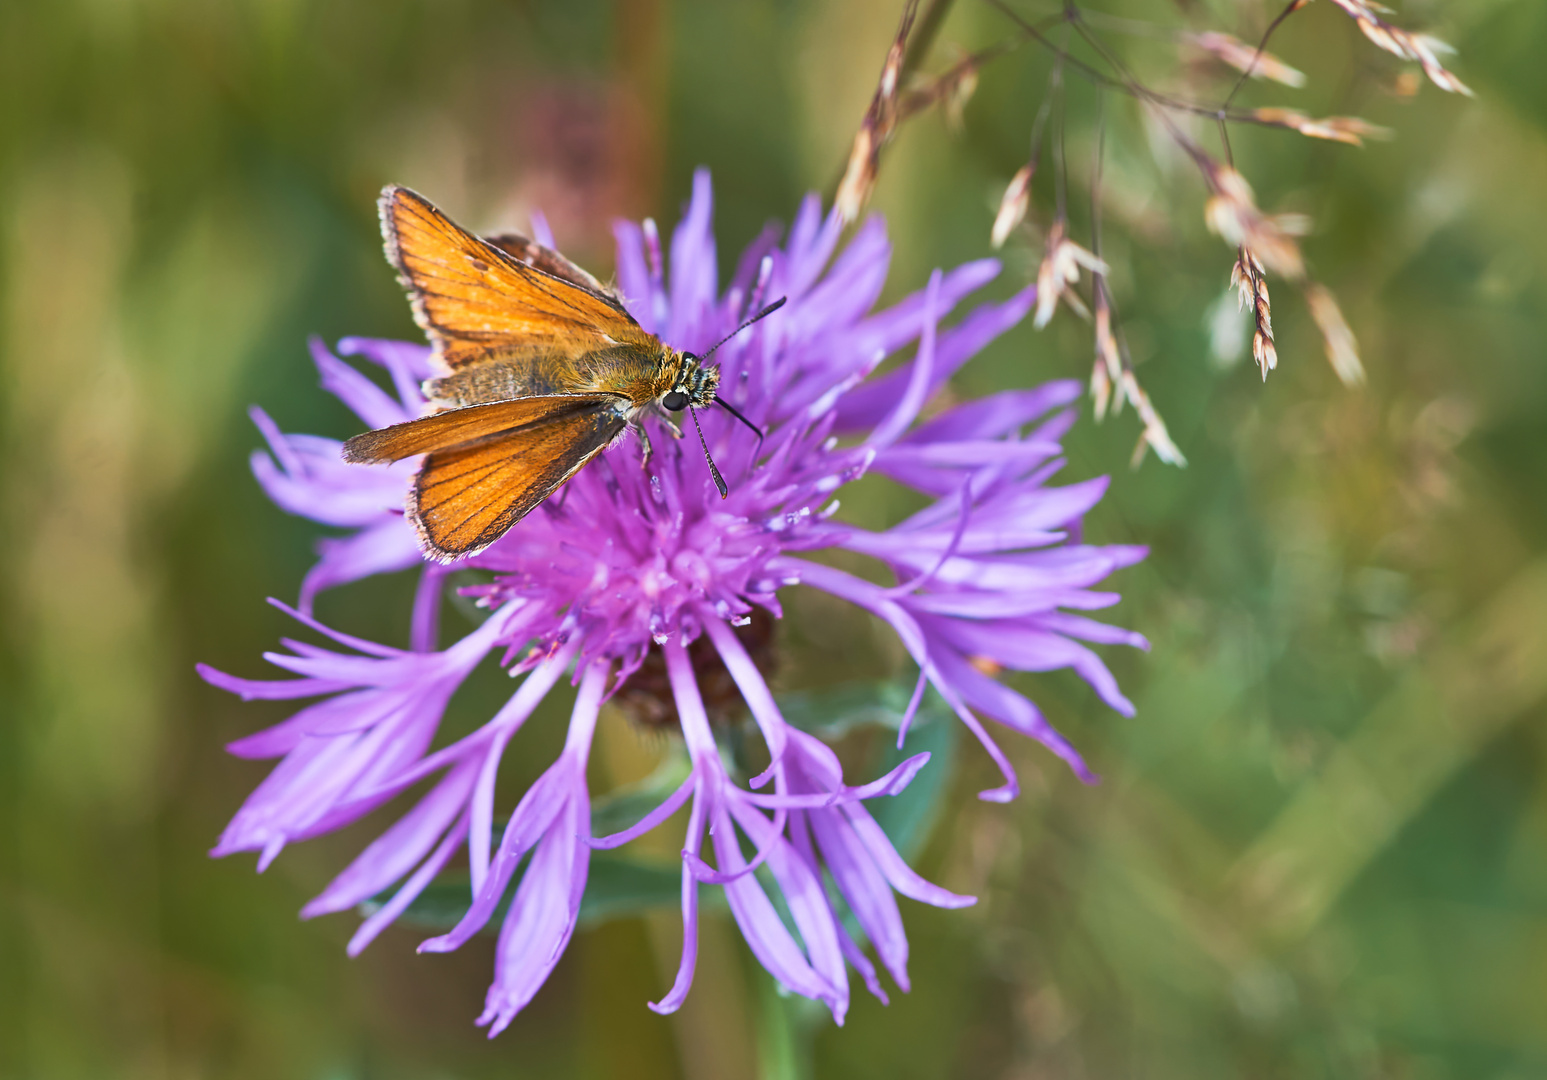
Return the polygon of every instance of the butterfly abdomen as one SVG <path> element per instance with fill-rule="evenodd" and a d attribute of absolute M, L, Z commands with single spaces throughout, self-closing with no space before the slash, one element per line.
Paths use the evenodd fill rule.
<path fill-rule="evenodd" d="M 633 345 L 620 345 L 588 352 L 572 359 L 540 355 L 497 357 L 464 366 L 446 376 L 426 381 L 422 390 L 431 403 L 441 408 L 457 408 L 530 396 L 603 392 L 626 395 L 641 405 L 670 387 L 674 368 L 663 356 Z"/>
<path fill-rule="evenodd" d="M 516 362 L 487 361 L 458 370 L 450 376 L 425 381 L 423 391 L 432 404 L 445 408 L 455 408 L 516 398 L 568 392 L 546 376 L 540 365 Z"/>

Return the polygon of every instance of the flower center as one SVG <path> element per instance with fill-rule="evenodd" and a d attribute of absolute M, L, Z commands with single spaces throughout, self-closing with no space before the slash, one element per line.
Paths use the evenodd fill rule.
<path fill-rule="evenodd" d="M 634 723 L 652 729 L 672 729 L 678 726 L 679 718 L 662 650 L 652 645 L 640 667 L 633 672 L 613 700 Z M 688 650 L 708 718 L 714 726 L 728 726 L 746 708 L 740 691 L 708 636 L 701 633 Z M 777 621 L 763 608 L 753 608 L 746 626 L 736 627 L 734 631 L 753 662 L 765 679 L 778 668 L 778 656 L 774 638 Z"/>

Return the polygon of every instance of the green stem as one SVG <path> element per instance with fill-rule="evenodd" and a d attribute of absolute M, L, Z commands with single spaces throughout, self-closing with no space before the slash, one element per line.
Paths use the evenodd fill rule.
<path fill-rule="evenodd" d="M 752 977 L 756 985 L 756 1031 L 758 1074 L 759 1080 L 810 1080 L 813 1075 L 812 1044 L 815 1031 L 823 1016 L 823 1005 L 793 994 L 782 994 L 773 978 L 759 968 Z"/>
<path fill-rule="evenodd" d="M 906 87 L 907 79 L 925 60 L 955 0 L 930 0 L 916 22 L 905 53 L 901 71 L 901 83 Z"/>

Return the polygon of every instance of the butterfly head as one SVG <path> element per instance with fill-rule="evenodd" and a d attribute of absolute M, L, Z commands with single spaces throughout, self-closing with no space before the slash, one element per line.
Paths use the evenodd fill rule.
<path fill-rule="evenodd" d="M 681 353 L 682 363 L 670 389 L 659 398 L 659 405 L 669 412 L 679 412 L 687 408 L 705 408 L 714 403 L 720 379 L 718 368 L 704 368 L 699 356 L 689 353 Z"/>
<path fill-rule="evenodd" d="M 757 435 L 757 451 L 761 449 L 764 433 L 731 404 L 716 395 L 720 379 L 719 369 L 703 367 L 705 363 L 724 344 L 743 330 L 782 307 L 786 299 L 780 298 L 743 323 L 702 356 L 684 352 L 679 354 L 680 364 L 671 388 L 657 399 L 661 408 L 674 413 L 689 409 L 713 480 L 722 498 L 728 497 L 728 488 L 712 458 L 695 410 L 718 404 Z"/>

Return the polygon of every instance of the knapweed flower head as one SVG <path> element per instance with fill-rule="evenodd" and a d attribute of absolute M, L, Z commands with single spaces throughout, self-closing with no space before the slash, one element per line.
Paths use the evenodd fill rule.
<path fill-rule="evenodd" d="M 1141 548 L 1078 543 L 1081 516 L 1104 494 L 1104 478 L 1054 487 L 1077 383 L 1011 390 L 921 416 L 949 376 L 1034 307 L 1035 286 L 945 324 L 960 303 L 998 273 L 992 260 L 933 274 L 924 290 L 874 313 L 890 257 L 883 222 L 872 217 L 840 251 L 841 219 L 808 197 L 783 244 L 769 232 L 746 252 L 720 295 L 708 178 L 700 173 L 665 269 L 654 225 L 617 224 L 617 288 L 637 321 L 675 347 L 703 351 L 773 296 L 789 302 L 720 349 L 721 393 L 768 434 L 763 441 L 719 409 L 701 414 L 705 437 L 731 488 L 722 502 L 696 446 L 658 437 L 648 470 L 632 438 L 606 452 L 486 551 L 457 565 L 485 571 L 486 583 L 460 590 L 488 613 L 481 625 L 444 649 L 436 626 L 449 568 L 423 560 L 401 509 L 413 467 L 346 465 L 335 440 L 283 433 L 255 412 L 271 451 L 252 460 L 259 482 L 284 509 L 350 531 L 324 542 L 292 615 L 334 645 L 291 642 L 266 658 L 295 677 L 261 682 L 201 668 L 208 681 L 248 698 L 316 700 L 282 723 L 231 745 L 238 756 L 281 759 L 224 830 L 214 854 L 259 851 L 262 869 L 289 843 L 333 831 L 412 791 L 418 800 L 303 910 L 306 916 L 342 911 L 384 896 L 351 940 L 354 955 L 403 912 L 454 857 L 471 868 L 466 916 L 421 951 L 452 950 L 488 924 L 514 888 L 498 937 L 495 974 L 481 1021 L 495 1034 L 538 992 L 575 928 L 593 850 L 626 844 L 690 805 L 681 866 L 683 950 L 676 982 L 652 1008 L 668 1013 L 682 1004 L 693 978 L 701 890 L 718 887 L 754 955 L 786 989 L 826 1003 L 840 1023 L 848 1006 L 850 967 L 884 1000 L 873 957 L 906 990 L 908 945 L 895 894 L 946 908 L 973 902 L 924 880 L 908 866 L 864 804 L 901 791 L 927 762 L 922 753 L 868 783 L 850 784 L 833 750 L 783 717 L 747 631 L 781 614 L 781 592 L 817 588 L 883 619 L 919 668 L 910 714 L 931 685 L 999 766 L 1004 782 L 982 796 L 999 802 L 1017 795 L 1016 775 L 984 722 L 1039 740 L 1088 780 L 1089 769 L 1029 700 L 988 673 L 1073 668 L 1119 713 L 1133 710 L 1088 642 L 1145 645 L 1141 637 L 1078 614 L 1117 601 L 1095 585 L 1144 555 Z M 681 787 L 624 833 L 593 836 L 585 767 L 602 705 L 613 694 L 650 676 L 667 695 L 692 767 Z M 345 339 L 338 350 L 386 369 L 396 398 L 318 344 L 312 350 L 324 384 L 372 428 L 418 416 L 430 350 L 406 343 Z M 320 589 L 412 566 L 422 575 L 406 650 L 342 634 L 313 619 L 310 605 Z M 504 747 L 563 677 L 579 684 L 563 752 L 497 827 L 495 786 Z M 522 680 L 499 712 L 469 735 L 430 751 L 448 699 L 491 652 Z M 929 505 L 892 529 L 868 531 L 835 518 L 839 488 L 873 470 L 923 493 Z M 711 679 L 733 687 L 766 743 L 769 767 L 745 781 L 727 766 L 704 698 Z M 866 555 L 895 579 L 887 586 L 811 558 L 826 549 Z M 911 344 L 912 358 L 879 375 L 878 366 Z"/>

